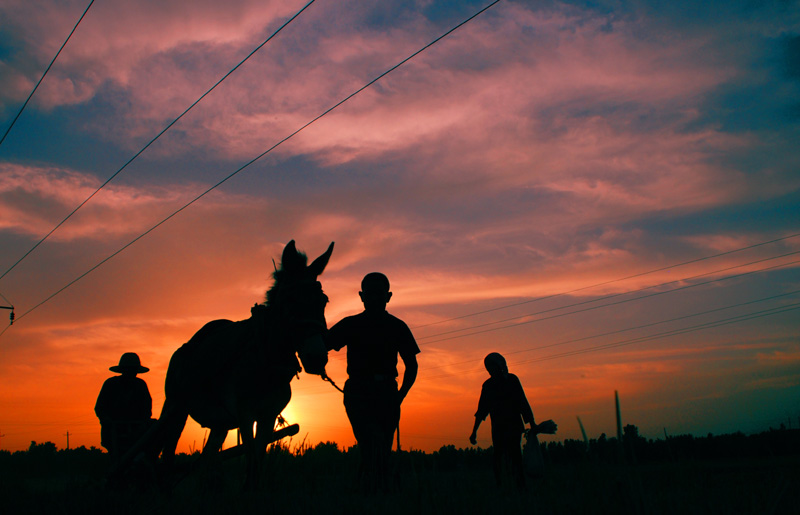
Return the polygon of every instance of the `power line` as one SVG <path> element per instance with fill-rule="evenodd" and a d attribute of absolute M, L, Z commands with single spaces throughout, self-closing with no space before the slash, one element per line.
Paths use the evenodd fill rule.
<path fill-rule="evenodd" d="M 609 295 L 594 299 L 570 304 L 554 308 L 504 319 L 438 333 L 418 338 L 418 341 L 479 328 L 561 310 L 569 308 L 598 302 L 621 296 L 661 287 L 671 284 L 694 280 L 698 278 L 731 270 L 793 255 L 800 254 L 800 250 L 784 254 L 712 271 L 697 275 L 650 286 Z M 725 277 L 713 280 L 655 293 L 635 298 L 594 307 L 588 309 L 597 309 L 651 297 L 685 289 L 739 277 L 760 271 L 770 270 L 774 268 L 798 263 L 799 261 L 791 261 L 777 266 Z M 578 310 L 566 314 L 582 312 L 588 310 Z M 434 341 L 442 341 L 449 338 L 446 338 Z M 504 327 L 513 327 L 517 324 Z M 470 334 L 478 334 L 482 331 Z M 567 314 L 556 315 L 563 316 Z"/>
<path fill-rule="evenodd" d="M 91 0 L 89 4 L 58 51 L 29 95 L 5 132 L 0 140 L 0 144 L 1 146 L 12 128 L 20 116 L 48 72 L 75 31 L 95 1 Z"/>
<path fill-rule="evenodd" d="M 784 293 L 744 302 L 729 305 L 705 311 L 695 312 L 681 316 L 617 330 L 562 341 L 525 349 L 503 352 L 505 356 L 530 352 L 584 341 L 622 333 L 670 323 L 697 317 L 754 304 L 764 302 L 798 294 L 800 290 L 795 290 L 790 292 Z M 442 365 L 431 367 L 426 367 L 426 370 L 455 366 L 477 362 L 484 358 L 476 359 Z M 790 307 L 799 304 L 791 304 Z"/>
<path fill-rule="evenodd" d="M 628 299 L 607 304 L 582 309 L 518 323 L 474 332 L 426 342 L 426 344 L 434 343 L 480 334 L 521 326 L 571 315 L 608 307 L 652 297 L 684 290 L 695 287 L 749 275 L 757 272 L 761 272 L 780 268 L 792 264 L 800 263 L 800 260 L 777 265 L 756 271 L 753 271 L 695 284 L 669 290 L 663 292 L 659 292 L 632 299 Z"/>
<path fill-rule="evenodd" d="M 310 0 L 306 5 L 284 23 L 271 35 L 254 49 L 248 55 L 221 78 L 217 82 L 163 129 L 121 167 L 82 202 L 38 242 L 1 275 L 0 280 L 4 277 L 75 214 L 80 209 L 117 176 L 130 164 L 194 107 L 208 95 L 229 76 L 241 66 L 252 56 L 272 39 L 284 28 L 296 18 L 316 0 Z"/>
<path fill-rule="evenodd" d="M 800 303 L 786 305 L 754 312 L 687 327 L 610 343 L 534 358 L 510 363 L 510 365 L 519 365 L 544 361 L 594 352 L 661 339 L 665 338 L 723 326 L 750 320 L 779 314 L 800 309 Z M 425 378 L 429 379 L 449 376 L 453 374 L 443 374 Z M 483 367 L 477 367 L 469 370 L 459 373 L 480 371 Z"/>
<path fill-rule="evenodd" d="M 798 237 L 800 233 L 795 233 L 787 236 L 758 243 L 728 251 L 712 255 L 706 256 L 628 276 L 586 286 L 560 293 L 539 297 L 532 299 L 472 313 L 412 327 L 411 329 L 422 328 L 471 317 L 492 312 L 566 295 L 589 289 L 655 273 L 731 254 Z"/>
<path fill-rule="evenodd" d="M 522 364 L 536 362 L 594 352 L 658 339 L 724 326 L 783 313 L 800 309 L 800 303 L 796 303 L 789 305 L 770 309 L 711 322 L 677 330 L 660 333 L 644 337 L 587 348 L 523 361 L 513 364 Z"/>
<path fill-rule="evenodd" d="M 288 140 L 360 93 L 390 73 L 446 37 L 484 12 L 499 2 L 499 0 L 493 2 L 449 30 L 379 75 L 290 134 L 256 157 L 252 159 L 155 225 L 113 253 L 54 293 L 19 316 L 16 320 L 20 320 L 86 276 L 157 228 L 248 167 Z M 8 327 L 0 333 L 0 338 L 8 328 Z"/>

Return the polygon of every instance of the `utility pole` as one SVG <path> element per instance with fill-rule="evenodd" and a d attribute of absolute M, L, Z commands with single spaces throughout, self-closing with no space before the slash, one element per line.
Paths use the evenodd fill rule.
<path fill-rule="evenodd" d="M 15 314 L 13 305 L 9 306 L 0 306 L 0 309 L 5 309 L 10 310 L 9 321 L 10 319 L 10 325 L 13 325 L 15 318 Z"/>
<path fill-rule="evenodd" d="M 65 435 L 67 439 L 67 445 L 66 449 L 69 450 L 70 448 L 69 438 L 70 434 L 68 430 L 67 431 Z"/>

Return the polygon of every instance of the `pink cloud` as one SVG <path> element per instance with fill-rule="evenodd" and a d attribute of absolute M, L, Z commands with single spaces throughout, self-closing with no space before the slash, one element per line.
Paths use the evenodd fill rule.
<path fill-rule="evenodd" d="M 5 229 L 34 236 L 45 235 L 59 221 L 97 189 L 101 184 L 95 177 L 68 169 L 2 164 L 0 168 L 0 210 L 2 214 L 0 226 Z M 172 205 L 185 194 L 173 188 L 150 188 L 146 191 L 133 187 L 113 184 L 105 188 L 82 210 L 76 220 L 53 234 L 55 240 L 68 240 L 79 238 L 126 234 L 142 230 L 147 218 L 144 214 L 157 207 Z"/>
<path fill-rule="evenodd" d="M 195 2 L 168 2 L 147 1 L 131 3 L 98 3 L 93 5 L 62 54 L 37 95 L 37 101 L 46 107 L 83 102 L 92 97 L 103 83 L 110 80 L 123 85 L 130 81 L 137 66 L 161 53 L 195 43 L 226 44 L 247 42 L 267 26 L 293 13 L 304 4 L 288 5 L 284 2 L 240 1 L 224 5 L 206 0 Z M 7 18 L 15 28 L 14 33 L 25 41 L 36 59 L 43 64 L 49 62 L 85 8 L 84 2 L 61 3 L 42 9 L 28 2 L 13 2 L 4 8 Z"/>
<path fill-rule="evenodd" d="M 604 30 L 605 18 L 578 19 L 567 11 L 533 12 L 513 4 L 498 11 L 499 20 L 478 19 L 278 149 L 277 154 L 310 154 L 324 165 L 372 163 L 403 151 L 424 160 L 428 181 L 447 180 L 455 173 L 463 180 L 472 176 L 485 192 L 533 186 L 576 196 L 582 209 L 574 218 L 619 218 L 652 211 L 705 208 L 752 191 L 735 172 L 708 165 L 709 156 L 749 141 L 710 130 L 687 132 L 683 127 L 697 118 L 697 101 L 736 73 L 726 65 L 712 62 L 701 51 L 706 41 L 668 36 L 642 40 L 631 25 L 617 21 L 612 32 Z M 247 159 L 259 154 L 407 54 L 398 51 L 420 47 L 424 25 L 417 18 L 388 32 L 366 31 L 356 34 L 341 29 L 360 15 L 338 19 L 308 39 L 301 52 L 289 46 L 298 36 L 289 32 L 243 68 L 176 127 L 186 137 L 167 139 L 149 151 L 164 156 L 202 148 L 226 158 Z M 95 18 L 110 22 L 86 27 L 86 38 L 107 38 L 75 45 L 87 54 L 124 46 L 136 62 L 120 57 L 108 61 L 125 71 L 116 75 L 97 72 L 97 84 L 110 78 L 127 90 L 131 104 L 112 119 L 93 121 L 88 127 L 132 150 L 174 116 L 226 70 L 225 63 L 249 43 L 256 28 L 281 15 L 275 8 L 246 3 L 223 15 L 208 16 L 217 6 L 203 3 L 189 14 L 171 6 L 158 23 L 143 23 L 153 9 L 127 6 L 125 16 L 100 9 Z M 308 30 L 303 23 L 323 18 L 326 8 L 314 5 L 295 30 Z M 656 113 L 666 120 L 642 132 L 636 121 Z M 81 79 L 69 77 L 70 87 L 57 87 L 67 95 L 82 95 Z M 625 106 L 588 116 L 577 115 L 582 109 L 602 105 Z"/>

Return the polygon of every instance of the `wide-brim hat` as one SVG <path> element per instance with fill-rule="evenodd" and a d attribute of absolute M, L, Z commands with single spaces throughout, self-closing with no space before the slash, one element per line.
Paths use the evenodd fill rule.
<path fill-rule="evenodd" d="M 139 356 L 135 353 L 124 353 L 121 357 L 118 365 L 109 368 L 110 371 L 118 373 L 130 372 L 139 373 L 144 373 L 149 371 L 150 369 L 141 365 Z"/>

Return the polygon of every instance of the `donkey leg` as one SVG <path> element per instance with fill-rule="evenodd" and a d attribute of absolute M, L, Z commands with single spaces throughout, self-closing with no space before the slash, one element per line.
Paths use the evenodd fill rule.
<path fill-rule="evenodd" d="M 181 435 L 185 426 L 188 416 L 188 410 L 166 398 L 161 414 L 160 421 L 161 428 L 157 437 L 159 444 L 154 452 L 157 457 L 158 451 L 161 451 L 162 460 L 166 467 L 170 467 L 174 462 L 175 452 Z"/>
<path fill-rule="evenodd" d="M 260 458 L 264 451 L 259 451 L 259 447 L 253 431 L 253 420 L 245 420 L 241 422 L 240 432 L 245 453 L 246 465 L 244 490 L 254 490 L 258 487 L 260 471 L 262 461 Z"/>
<path fill-rule="evenodd" d="M 211 428 L 200 458 L 196 464 L 200 483 L 205 490 L 218 490 L 224 487 L 224 475 L 222 471 L 222 460 L 219 451 L 228 433 L 228 429 Z"/>
<path fill-rule="evenodd" d="M 208 438 L 202 452 L 203 456 L 210 456 L 216 454 L 221 448 L 228 433 L 228 429 L 211 428 Z"/>

